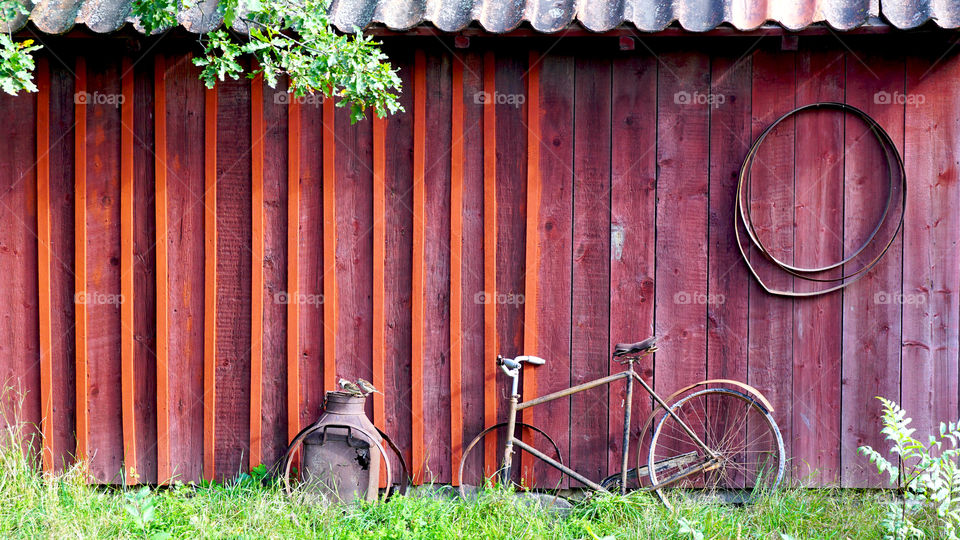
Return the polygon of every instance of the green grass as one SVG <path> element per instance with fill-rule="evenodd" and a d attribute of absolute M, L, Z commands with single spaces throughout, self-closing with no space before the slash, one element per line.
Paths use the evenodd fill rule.
<path fill-rule="evenodd" d="M 86 484 L 79 467 L 55 477 L 43 477 L 18 450 L 0 451 L 0 537 L 163 538 L 227 537 L 232 538 L 288 537 L 303 538 L 598 538 L 694 538 L 689 528 L 702 532 L 705 538 L 879 538 L 880 495 L 836 490 L 782 490 L 750 507 L 699 505 L 668 511 L 647 494 L 595 497 L 578 504 L 568 515 L 560 517 L 504 490 L 493 489 L 468 502 L 422 490 L 408 497 L 397 497 L 386 503 L 327 507 L 310 504 L 300 497 L 287 497 L 277 487 L 260 485 L 250 479 L 214 487 L 182 486 L 152 490 L 93 487 Z"/>

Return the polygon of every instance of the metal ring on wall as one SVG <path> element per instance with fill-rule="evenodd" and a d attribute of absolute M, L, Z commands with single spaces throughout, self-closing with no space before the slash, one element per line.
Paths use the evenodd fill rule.
<path fill-rule="evenodd" d="M 810 297 L 837 291 L 857 281 L 878 263 L 891 246 L 903 226 L 906 201 L 906 178 L 903 160 L 888 133 L 869 115 L 856 107 L 836 102 L 821 102 L 798 107 L 782 115 L 766 128 L 752 144 L 742 165 L 739 174 L 734 222 L 734 231 L 738 249 L 751 273 L 764 290 L 771 294 L 788 297 Z M 832 109 L 851 114 L 865 122 L 883 150 L 888 167 L 889 189 L 883 213 L 871 233 L 860 246 L 849 255 L 840 260 L 825 266 L 806 268 L 792 265 L 776 258 L 759 238 L 753 223 L 749 201 L 744 202 L 744 197 L 749 195 L 752 185 L 751 172 L 754 160 L 765 138 L 782 122 L 804 111 L 815 109 Z M 766 284 L 748 258 L 740 232 L 741 222 L 752 243 L 771 264 L 789 274 L 806 281 L 825 283 L 839 283 L 819 291 L 799 292 L 777 289 Z M 898 171 L 900 188 L 902 192 L 897 226 L 877 255 L 858 270 L 831 278 L 821 278 L 810 275 L 842 267 L 858 258 L 868 246 L 872 245 L 877 236 L 891 217 L 890 210 L 895 201 L 894 194 L 898 183 L 893 170 Z"/>

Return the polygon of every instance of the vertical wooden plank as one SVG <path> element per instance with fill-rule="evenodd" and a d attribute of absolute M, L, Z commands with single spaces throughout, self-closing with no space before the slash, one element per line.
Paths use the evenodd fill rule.
<path fill-rule="evenodd" d="M 748 382 L 766 396 L 774 408 L 774 416 L 782 434 L 788 457 L 792 456 L 793 431 L 792 426 L 792 400 L 793 302 L 789 299 L 772 296 L 759 287 L 754 280 L 749 291 Z M 789 119 L 770 134 L 755 159 L 764 165 L 753 169 L 754 186 L 751 194 L 752 216 L 764 242 L 778 258 L 791 261 L 793 248 L 794 168 L 794 123 Z M 777 118 L 794 107 L 794 99 L 783 97 L 795 94 L 795 53 L 776 50 L 761 49 L 753 53 L 752 104 L 752 139 Z M 788 274 L 778 270 L 761 274 L 766 282 L 781 288 L 790 289 L 792 280 Z M 753 262 L 762 264 L 760 253 L 748 252 Z M 758 268 L 758 273 L 771 269 Z"/>
<path fill-rule="evenodd" d="M 55 61 L 51 58 L 47 65 L 50 71 L 49 133 L 57 135 L 49 140 L 48 148 L 50 192 L 49 205 L 51 261 L 50 274 L 51 288 L 51 377 L 53 424 L 53 471 L 61 472 L 75 461 L 77 440 L 76 419 L 75 290 L 74 185 L 75 119 L 74 62 Z"/>
<path fill-rule="evenodd" d="M 481 294 L 486 298 L 496 298 L 497 270 L 497 192 L 496 175 L 497 171 L 496 112 L 493 96 L 496 92 L 496 57 L 494 51 L 486 51 L 483 60 L 483 91 L 488 99 L 483 100 L 483 168 L 484 172 L 483 187 L 483 218 L 484 288 Z M 486 426 L 493 426 L 497 421 L 497 407 L 496 382 L 497 369 L 495 362 L 499 346 L 497 332 L 497 309 L 496 302 L 484 302 L 484 351 L 483 362 L 484 384 L 484 420 Z M 490 475 L 497 469 L 497 437 L 491 433 L 484 442 L 484 466 L 486 476 Z"/>
<path fill-rule="evenodd" d="M 251 468 L 262 463 L 262 409 L 263 391 L 264 269 L 265 216 L 264 195 L 264 152 L 263 85 L 262 74 L 258 74 L 251 82 L 251 186 L 252 208 L 251 225 L 252 235 L 251 272 L 250 359 L 250 371 L 249 464 Z"/>
<path fill-rule="evenodd" d="M 37 59 L 36 80 L 37 90 L 36 135 L 37 216 L 38 260 L 38 295 L 40 354 L 40 383 L 42 450 L 41 462 L 44 473 L 54 472 L 54 439 L 53 370 L 52 357 L 53 353 L 52 306 L 53 284 L 51 280 L 51 268 L 53 256 L 51 246 L 50 169 L 50 72 L 47 57 L 41 57 Z"/>
<path fill-rule="evenodd" d="M 133 261 L 135 307 L 134 312 L 134 411 L 137 436 L 135 442 L 137 449 L 136 475 L 142 483 L 157 484 L 157 370 L 156 329 L 157 325 L 156 282 L 156 258 L 157 240 L 155 198 L 155 132 L 154 67 L 149 57 L 139 59 L 134 66 L 134 135 L 133 152 L 134 174 L 133 210 L 134 216 Z"/>
<path fill-rule="evenodd" d="M 87 273 L 79 302 L 84 302 L 87 315 L 87 403 L 89 472 L 96 481 L 106 483 L 119 483 L 122 479 L 124 441 L 123 435 L 122 408 L 121 311 L 124 299 L 121 293 L 120 257 L 121 245 L 121 207 L 121 114 L 120 103 L 122 94 L 119 59 L 112 55 L 90 59 L 87 69 L 88 85 L 86 97 L 87 135 L 85 142 L 88 160 L 77 164 L 86 168 L 85 242 Z"/>
<path fill-rule="evenodd" d="M 412 463 L 411 392 L 411 334 L 412 244 L 413 140 L 414 92 L 406 91 L 400 95 L 400 101 L 407 113 L 392 116 L 386 126 L 385 140 L 390 142 L 385 148 L 385 257 L 384 261 L 385 289 L 385 357 L 387 361 L 384 367 L 385 380 L 384 397 L 386 431 L 402 451 L 408 464 Z M 413 88 L 414 56 L 410 48 L 400 47 L 389 51 L 394 66 L 398 68 L 403 87 L 409 89 Z"/>
<path fill-rule="evenodd" d="M 723 95 L 723 104 L 710 108 L 710 177 L 708 269 L 708 290 L 716 301 L 708 304 L 707 337 L 708 356 L 707 371 L 708 378 L 725 378 L 743 381 L 748 381 L 747 365 L 749 289 L 752 278 L 741 262 L 741 255 L 735 244 L 731 213 L 735 207 L 735 194 L 740 166 L 751 142 L 751 83 L 752 57 L 736 47 L 723 50 L 713 56 L 711 62 L 711 93 L 715 96 Z"/>
<path fill-rule="evenodd" d="M 818 485 L 834 485 L 839 481 L 841 425 L 840 378 L 842 323 L 842 294 L 832 294 L 794 301 L 793 388 L 794 478 L 812 480 Z M 843 258 L 843 159 L 844 125 L 842 116 L 830 111 L 814 111 L 796 118 L 796 174 L 794 230 L 795 246 L 795 265 L 813 267 L 832 263 Z M 842 52 L 808 49 L 798 53 L 797 63 L 796 94 L 797 105 L 826 101 L 844 101 L 844 56 Z M 795 283 L 797 290 L 817 290 L 818 284 Z M 832 277 L 840 275 L 834 270 L 826 275 Z"/>
<path fill-rule="evenodd" d="M 603 58 L 579 56 L 575 62 L 575 127 L 572 294 L 572 337 L 571 385 L 577 385 L 609 374 L 610 238 L 611 62 Z M 573 469 L 589 478 L 603 478 L 607 472 L 608 386 L 573 395 L 570 401 L 571 411 L 570 462 Z"/>
<path fill-rule="evenodd" d="M 952 52 L 945 57 L 936 48 L 924 50 L 908 60 L 905 92 L 904 157 L 908 182 L 908 199 L 904 227 L 903 276 L 903 298 L 911 300 L 903 305 L 903 332 L 901 404 L 914 420 L 915 437 L 921 440 L 936 432 L 939 423 L 956 419 L 958 412 L 958 332 L 960 261 L 956 246 L 960 243 L 960 185 L 956 160 L 956 142 L 960 134 L 960 91 L 956 84 L 960 68 L 960 57 Z"/>
<path fill-rule="evenodd" d="M 138 484 L 137 438 L 135 413 L 136 385 L 134 365 L 136 323 L 134 319 L 136 298 L 134 288 L 134 146 L 134 73 L 131 58 L 124 56 L 121 67 L 122 91 L 123 100 L 121 113 L 120 214 L 121 242 L 120 253 L 121 293 L 121 394 L 122 404 L 124 479 L 127 484 Z"/>
<path fill-rule="evenodd" d="M 169 304 L 168 249 L 167 233 L 168 229 L 167 169 L 166 104 L 166 70 L 164 57 L 158 54 L 154 58 L 154 116 L 156 120 L 155 145 L 155 215 L 157 242 L 156 254 L 157 346 L 156 376 L 157 380 L 157 464 L 158 483 L 169 483 L 172 479 L 172 467 L 170 447 L 169 409 L 169 351 L 170 335 L 168 321 Z"/>
<path fill-rule="evenodd" d="M 288 241 L 288 137 L 289 121 L 286 106 L 288 95 L 283 84 L 276 89 L 262 92 L 263 122 L 263 199 L 264 215 L 263 270 L 264 274 L 263 309 L 261 413 L 261 462 L 269 469 L 273 468 L 283 456 L 288 443 L 287 401 L 289 393 L 287 381 L 288 352 L 286 342 L 288 338 L 287 314 L 288 304 L 282 301 L 287 288 L 288 270 L 287 259 Z"/>
<path fill-rule="evenodd" d="M 657 182 L 657 231 L 656 302 L 664 308 L 656 312 L 656 332 L 660 338 L 659 346 L 662 352 L 656 355 L 655 388 L 661 392 L 669 392 L 703 379 L 706 374 L 706 320 L 709 297 L 707 286 L 707 233 L 709 180 L 709 101 L 695 98 L 709 94 L 709 57 L 698 52 L 683 50 L 661 55 L 658 94 L 657 162 L 659 166 Z"/>
<path fill-rule="evenodd" d="M 326 288 L 325 245 L 330 228 L 324 226 L 326 193 L 332 180 L 325 180 L 325 154 L 322 149 L 326 143 L 323 109 L 320 96 L 311 96 L 299 103 L 300 115 L 300 139 L 298 146 L 300 150 L 299 201 L 299 281 L 297 294 L 288 300 L 299 304 L 299 358 L 300 424 L 301 428 L 316 420 L 322 409 L 326 385 L 324 373 L 326 357 L 324 343 L 330 331 L 327 327 L 327 304 L 336 300 Z"/>
<path fill-rule="evenodd" d="M 709 108 L 710 120 L 710 158 L 708 271 L 707 335 L 707 377 L 743 381 L 748 381 L 748 327 L 749 289 L 752 278 L 741 261 L 742 256 L 735 245 L 732 214 L 735 204 L 738 175 L 741 163 L 751 142 L 751 80 L 752 58 L 741 45 L 734 44 L 714 52 L 711 61 L 711 82 L 710 91 L 716 105 Z M 726 420 L 721 414 L 712 421 L 721 430 Z M 746 442 L 747 430 L 742 428 L 739 435 Z"/>
<path fill-rule="evenodd" d="M 373 349 L 373 280 L 372 276 L 373 258 L 373 229 L 375 221 L 373 207 L 372 121 L 368 118 L 355 124 L 351 124 L 349 107 L 337 108 L 335 123 L 336 143 L 336 230 L 337 313 L 344 315 L 335 320 L 337 337 L 337 379 L 343 377 L 352 381 L 362 378 L 369 381 L 373 379 L 372 363 Z M 372 414 L 373 399 L 368 399 L 366 403 L 367 414 Z"/>
<path fill-rule="evenodd" d="M 85 463 L 89 461 L 89 448 L 88 439 L 89 427 L 88 412 L 87 331 L 87 306 L 85 302 L 77 302 L 77 294 L 85 294 L 87 278 L 86 251 L 87 236 L 86 225 L 86 174 L 87 154 L 86 149 L 87 127 L 87 114 L 86 103 L 75 99 L 75 192 L 75 298 L 76 380 L 76 418 L 77 458 Z M 86 62 L 83 56 L 78 56 L 76 60 L 76 70 L 75 93 L 79 95 L 87 92 L 87 73 Z"/>
<path fill-rule="evenodd" d="M 250 153 L 252 147 L 251 98 L 250 79 L 235 81 L 226 81 L 217 85 L 215 129 L 217 134 L 216 143 L 210 147 L 216 149 L 215 189 L 215 293 L 215 405 L 214 458 L 216 478 L 231 479 L 249 470 L 250 444 L 252 323 L 251 308 L 251 248 L 254 244 L 252 226 L 252 162 Z M 259 241 L 262 242 L 262 211 L 261 216 Z M 262 292 L 262 273 L 259 287 Z M 260 183 L 262 199 L 262 174 Z"/>
<path fill-rule="evenodd" d="M 330 98 L 323 101 L 323 172 L 322 176 L 323 200 L 323 322 L 324 329 L 323 346 L 323 387 L 327 392 L 337 389 L 336 364 L 336 347 L 338 316 L 338 296 L 336 269 L 336 250 L 337 244 L 336 223 L 335 111 L 334 100 Z"/>
<path fill-rule="evenodd" d="M 381 392 L 373 394 L 373 418 L 375 426 L 382 431 L 386 429 L 386 417 L 384 392 L 387 388 L 385 370 L 387 345 L 386 340 L 385 290 L 386 240 L 386 136 L 388 119 L 374 116 L 372 129 L 373 175 L 373 239 L 372 282 L 372 382 Z M 381 466 L 381 487 L 385 487 L 385 468 Z"/>
<path fill-rule="evenodd" d="M 900 402 L 901 303 L 895 300 L 902 294 L 902 260 L 903 244 L 901 235 L 891 246 L 881 263 L 860 280 L 843 290 L 842 382 L 842 412 L 841 481 L 843 487 L 879 487 L 882 481 L 875 469 L 858 451 L 859 446 L 869 445 L 879 450 L 889 447 L 878 429 L 882 420 L 880 404 L 874 397 L 881 396 Z M 845 253 L 857 248 L 872 231 L 883 212 L 885 197 L 878 195 L 877 189 L 885 180 L 886 168 L 877 165 L 884 162 L 883 151 L 864 122 L 847 118 L 845 126 L 844 189 L 844 221 Z M 902 154 L 904 105 L 884 102 L 874 96 L 904 94 L 905 66 L 903 54 L 892 49 L 878 50 L 872 48 L 856 49 L 846 59 L 846 102 L 870 114 L 889 134 Z"/>
<path fill-rule="evenodd" d="M 486 297 L 485 301 L 496 305 L 497 351 L 505 357 L 514 357 L 522 353 L 524 328 L 523 323 L 526 224 L 527 150 L 526 110 L 528 103 L 527 89 L 523 77 L 527 70 L 527 55 L 517 51 L 497 52 L 495 77 L 496 93 L 485 96 L 494 103 L 496 114 L 496 227 L 496 293 Z M 511 381 L 497 369 L 497 398 L 506 402 L 511 392 Z M 506 421 L 507 406 L 499 410 L 498 421 Z M 521 467 L 513 467 L 514 481 L 520 481 Z M 523 369 L 522 377 L 536 368 Z M 500 449 L 506 441 L 500 440 Z"/>
<path fill-rule="evenodd" d="M 423 263 L 424 289 L 423 384 L 423 423 L 430 428 L 424 430 L 426 481 L 447 484 L 451 482 L 450 395 L 448 391 L 450 387 L 450 308 L 449 304 L 450 284 L 450 222 L 451 110 L 451 57 L 445 54 L 429 53 L 425 61 L 426 99 L 424 114 L 425 125 L 430 126 L 431 142 L 425 146 L 424 197 L 425 210 Z"/>
<path fill-rule="evenodd" d="M 459 392 L 461 397 L 461 441 L 470 441 L 484 428 L 485 384 L 484 320 L 486 305 L 477 301 L 477 295 L 484 290 L 484 180 L 483 133 L 482 124 L 485 105 L 475 98 L 483 92 L 483 55 L 478 52 L 459 52 L 454 61 L 462 70 L 462 99 L 453 104 L 461 104 L 463 112 L 462 128 L 459 136 L 453 135 L 454 142 L 460 139 L 464 149 L 473 149 L 462 154 L 462 202 L 460 208 L 462 247 L 460 254 L 460 331 L 451 334 L 451 339 L 457 339 L 461 355 Z M 482 447 L 470 454 L 475 461 L 467 463 L 467 470 L 475 472 L 474 479 L 481 473 L 484 461 Z"/>
<path fill-rule="evenodd" d="M 450 199 L 450 285 L 449 298 L 450 304 L 449 327 L 450 367 L 450 436 L 452 485 L 460 485 L 459 466 L 462 456 L 463 429 L 462 382 L 461 368 L 462 362 L 461 334 L 462 330 L 462 258 L 463 236 L 464 124 L 464 66 L 462 58 L 454 53 L 452 63 Z"/>
<path fill-rule="evenodd" d="M 205 90 L 204 143 L 204 194 L 203 198 L 204 212 L 204 285 L 203 378 L 204 382 L 203 399 L 204 415 L 203 428 L 203 474 L 205 479 L 209 481 L 214 479 L 216 474 L 216 445 L 217 395 L 216 391 L 217 373 L 217 317 L 218 313 L 217 262 L 218 239 L 217 212 L 218 208 L 217 161 L 219 151 L 217 127 L 218 117 L 218 87 Z"/>
<path fill-rule="evenodd" d="M 166 412 L 157 411 L 168 422 L 170 457 L 169 473 L 178 482 L 197 482 L 210 471 L 205 465 L 205 406 L 213 407 L 212 395 L 205 395 L 207 308 L 213 310 L 214 304 L 206 304 L 206 241 L 205 220 L 211 196 L 206 190 L 213 177 L 209 172 L 213 155 L 208 146 L 180 144 L 186 140 L 207 141 L 211 134 L 206 125 L 208 116 L 216 113 L 206 111 L 207 93 L 189 56 L 167 58 L 164 102 L 178 105 L 165 108 L 165 114 L 157 120 L 164 123 L 165 160 L 157 163 L 157 169 L 166 168 L 163 194 L 158 186 L 158 215 L 164 206 L 163 229 L 158 218 L 157 234 L 166 252 L 162 262 L 158 251 L 158 296 L 164 303 L 158 302 L 158 335 L 166 334 L 166 340 L 158 338 L 158 343 L 168 349 L 160 356 L 165 357 L 165 370 L 158 359 L 158 375 L 168 378 L 162 385 L 158 379 L 158 388 L 165 386 Z M 159 318 L 166 318 L 162 333 Z M 182 114 L 184 110 L 198 112 L 192 115 Z M 166 293 L 161 296 L 159 287 L 166 287 Z"/>
<path fill-rule="evenodd" d="M 538 355 L 537 329 L 540 244 L 538 235 L 540 199 L 542 189 L 540 174 L 540 147 L 541 143 L 540 120 L 540 64 L 541 52 L 532 49 L 528 55 L 526 119 L 527 133 L 527 183 L 524 280 L 523 329 L 523 354 Z M 537 376 L 537 369 L 529 369 L 524 372 L 523 385 L 523 399 L 532 399 L 538 395 Z M 533 457 L 527 453 L 523 453 L 521 465 L 524 485 L 530 486 L 534 485 Z M 535 422 L 533 408 L 524 411 L 523 421 L 530 424 Z M 532 433 L 523 433 L 528 444 L 533 444 Z"/>
<path fill-rule="evenodd" d="M 415 56 L 414 93 L 413 222 L 412 240 L 413 250 L 412 260 L 411 329 L 411 396 L 412 404 L 411 413 L 412 473 L 415 484 L 421 484 L 424 479 L 423 427 L 424 420 L 423 411 L 424 300 L 424 260 L 425 192 L 424 179 L 425 167 L 426 125 L 426 63 L 424 51 L 418 49 Z"/>
<path fill-rule="evenodd" d="M 657 82 L 657 63 L 655 57 L 633 55 L 613 61 L 612 100 L 612 134 L 610 256 L 610 342 L 635 342 L 654 334 L 654 286 L 656 250 Z M 633 404 L 626 403 L 626 383 L 610 385 L 608 455 L 608 474 L 620 472 L 622 452 L 623 407 L 632 406 L 629 467 L 635 467 L 638 441 L 636 432 L 642 425 L 650 408 L 650 399 L 638 384 L 634 386 Z M 634 367 L 648 383 L 652 381 L 653 363 L 649 361 Z M 624 367 L 611 361 L 610 372 L 622 371 Z"/>
<path fill-rule="evenodd" d="M 540 263 L 538 268 L 537 313 L 537 351 L 548 363 L 537 374 L 538 393 L 542 395 L 569 387 L 571 382 L 571 317 L 573 216 L 574 90 L 574 57 L 565 55 L 547 55 L 542 59 L 540 95 L 541 110 L 539 144 L 539 172 L 541 179 L 541 195 L 539 200 L 537 234 Z M 561 399 L 537 407 L 537 425 L 559 444 L 564 460 L 568 461 L 570 445 L 570 400 Z M 538 462 L 535 466 L 535 474 L 539 486 L 547 488 L 566 487 L 567 481 L 553 468 Z"/>
<path fill-rule="evenodd" d="M 22 91 L 18 96 L 3 94 L 0 98 L 0 154 L 4 160 L 0 175 L 0 273 L 5 278 L 0 292 L 0 301 L 5 308 L 0 321 L 0 383 L 3 393 L 0 398 L 0 428 L 14 430 L 18 436 L 21 450 L 31 466 L 40 467 L 41 453 L 41 384 L 37 265 L 39 254 L 37 238 L 36 145 L 35 130 L 37 123 L 35 96 Z"/>
<path fill-rule="evenodd" d="M 300 105 L 295 99 L 288 99 L 288 163 L 287 249 L 287 298 L 299 298 L 300 268 L 299 246 L 300 214 L 300 128 L 301 124 Z M 287 301 L 287 432 L 290 442 L 300 430 L 300 338 L 299 303 Z"/>

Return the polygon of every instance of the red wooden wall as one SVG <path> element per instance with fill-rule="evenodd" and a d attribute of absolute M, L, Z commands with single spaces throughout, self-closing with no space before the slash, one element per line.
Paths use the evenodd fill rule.
<path fill-rule="evenodd" d="M 792 461 L 792 478 L 815 484 L 874 485 L 879 482 L 855 448 L 879 443 L 877 394 L 901 400 L 922 431 L 958 415 L 958 305 L 960 210 L 960 57 L 936 36 L 801 39 L 798 51 L 781 51 L 779 38 L 644 38 L 632 52 L 620 52 L 614 40 L 481 40 L 456 51 L 437 39 L 401 38 L 388 49 L 403 78 L 405 114 L 351 125 L 346 111 L 317 99 L 295 100 L 254 80 L 232 81 L 206 91 L 188 54 L 171 47 L 130 54 L 113 45 L 65 43 L 39 63 L 39 94 L 0 98 L 0 269 L 7 283 L 0 290 L 0 369 L 6 385 L 3 412 L 37 425 L 33 446 L 46 470 L 59 470 L 75 455 L 84 456 L 98 482 L 137 480 L 150 483 L 231 476 L 260 462 L 273 463 L 299 428 L 315 418 L 338 377 L 367 378 L 385 391 L 373 399 L 368 413 L 403 449 L 418 481 L 453 482 L 463 443 L 504 415 L 506 382 L 492 365 L 496 353 L 543 355 L 548 364 L 525 372 L 523 394 L 529 397 L 610 373 L 612 343 L 660 335 L 661 350 L 643 371 L 663 393 L 707 377 L 737 378 L 758 387 L 772 402 Z M 752 138 L 781 113 L 806 102 L 844 101 L 868 111 L 887 129 L 905 157 L 909 186 L 904 234 L 870 276 L 837 294 L 795 301 L 766 295 L 750 278 L 731 237 L 736 173 Z M 771 137 L 757 158 L 755 212 L 761 237 L 799 264 L 832 261 L 860 243 L 876 219 L 880 152 L 859 122 L 819 112 L 788 122 Z M 577 471 L 601 477 L 618 465 L 621 388 L 602 388 L 527 411 L 526 418 L 551 433 Z M 638 410 L 649 410 L 649 401 L 636 395 Z"/>

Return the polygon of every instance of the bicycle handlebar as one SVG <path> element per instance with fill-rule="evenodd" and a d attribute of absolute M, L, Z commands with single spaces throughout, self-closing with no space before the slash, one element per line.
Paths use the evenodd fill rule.
<path fill-rule="evenodd" d="M 518 356 L 512 359 L 503 357 L 501 354 L 497 356 L 496 364 L 509 376 L 516 376 L 524 362 L 536 365 L 541 365 L 545 364 L 545 360 L 539 357 L 528 355 L 524 355 Z"/>

